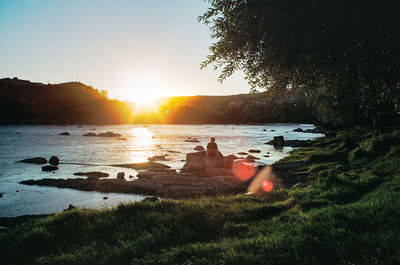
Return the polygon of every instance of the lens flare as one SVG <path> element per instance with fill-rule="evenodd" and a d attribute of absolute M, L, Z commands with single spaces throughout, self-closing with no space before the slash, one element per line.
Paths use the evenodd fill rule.
<path fill-rule="evenodd" d="M 252 177 L 253 177 L 256 171 L 255 167 L 251 164 L 243 161 L 235 161 L 232 166 L 233 172 L 240 180 L 245 181 L 246 181 Z"/>
<path fill-rule="evenodd" d="M 272 191 L 274 186 L 273 183 L 267 180 L 263 180 L 261 186 L 262 186 L 262 190 L 266 192 L 270 192 Z"/>

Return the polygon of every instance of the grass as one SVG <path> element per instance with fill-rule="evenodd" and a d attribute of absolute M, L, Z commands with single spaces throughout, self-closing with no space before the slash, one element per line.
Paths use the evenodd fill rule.
<path fill-rule="evenodd" d="M 310 146 L 295 150 L 285 161 L 306 161 L 306 166 L 293 170 L 292 175 L 308 183 L 306 187 L 291 189 L 280 189 L 260 197 L 242 195 L 230 196 L 206 197 L 187 200 L 166 200 L 159 202 L 145 202 L 122 205 L 110 210 L 72 210 L 17 225 L 0 238 L 0 264 L 400 264 L 400 130 L 386 133 L 366 132 L 344 132 L 313 142 Z"/>

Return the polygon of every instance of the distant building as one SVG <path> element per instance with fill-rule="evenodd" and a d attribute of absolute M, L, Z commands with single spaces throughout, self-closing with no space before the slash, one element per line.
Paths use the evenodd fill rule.
<path fill-rule="evenodd" d="M 102 96 L 108 98 L 108 91 L 106 90 L 101 90 L 100 92 Z"/>

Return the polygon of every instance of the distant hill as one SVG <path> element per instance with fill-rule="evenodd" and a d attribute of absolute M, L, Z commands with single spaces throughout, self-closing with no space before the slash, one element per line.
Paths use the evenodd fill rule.
<path fill-rule="evenodd" d="M 78 82 L 73 82 L 57 84 L 49 84 L 35 83 L 15 78 L 11 79 L 10 78 L 0 79 L 0 124 L 77 124 L 81 123 L 94 124 L 115 124 L 130 123 L 132 120 L 132 115 L 130 110 L 126 105 L 119 101 L 115 100 L 110 100 L 95 89 Z"/>
<path fill-rule="evenodd" d="M 315 120 L 314 111 L 308 106 L 302 97 L 287 93 L 278 97 L 268 97 L 263 93 L 233 95 L 229 96 L 198 96 L 162 98 L 156 101 L 152 108 L 139 107 L 133 103 L 107 99 L 106 95 L 91 87 L 78 82 L 73 82 L 58 84 L 49 84 L 35 83 L 25 80 L 5 78 L 0 80 L 0 124 L 119 124 L 142 123 L 181 124 L 218 124 L 241 123 L 246 124 L 255 123 L 290 122 L 313 123 Z"/>

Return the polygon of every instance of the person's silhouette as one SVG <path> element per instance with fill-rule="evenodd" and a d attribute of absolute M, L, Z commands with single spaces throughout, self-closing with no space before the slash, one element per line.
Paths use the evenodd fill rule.
<path fill-rule="evenodd" d="M 215 144 L 215 139 L 213 136 L 210 140 L 210 141 L 207 145 L 207 157 L 218 157 L 218 148 L 216 142 Z"/>

